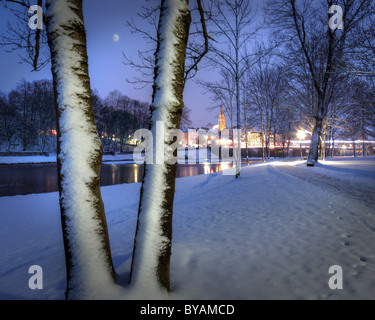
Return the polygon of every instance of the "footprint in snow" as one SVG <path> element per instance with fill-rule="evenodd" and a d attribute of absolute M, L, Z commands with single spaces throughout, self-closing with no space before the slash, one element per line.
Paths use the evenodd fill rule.
<path fill-rule="evenodd" d="M 344 238 L 349 238 L 353 237 L 349 234 L 346 234 L 345 233 L 341 234 L 341 237 Z"/>

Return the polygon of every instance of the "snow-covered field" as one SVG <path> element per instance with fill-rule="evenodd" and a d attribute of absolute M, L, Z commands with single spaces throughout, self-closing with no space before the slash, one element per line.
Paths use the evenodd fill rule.
<path fill-rule="evenodd" d="M 341 158 L 322 162 L 311 168 L 298 161 L 276 161 L 254 164 L 242 168 L 240 179 L 218 173 L 177 179 L 174 211 L 173 248 L 171 266 L 172 291 L 168 298 L 177 299 L 375 299 L 375 158 Z M 57 193 L 51 193 L 0 198 L 0 299 L 64 299 L 65 281 L 64 255 Z M 160 298 L 127 286 L 133 244 L 140 187 L 138 183 L 102 187 L 102 194 L 105 205 L 113 258 L 119 286 L 108 290 L 108 298 L 129 299 L 139 299 Z M 43 290 L 31 290 L 28 285 L 31 275 L 28 271 L 31 265 L 40 265 L 43 271 Z M 328 272 L 332 264 L 342 267 L 343 289 L 330 289 L 328 282 L 333 275 Z"/>

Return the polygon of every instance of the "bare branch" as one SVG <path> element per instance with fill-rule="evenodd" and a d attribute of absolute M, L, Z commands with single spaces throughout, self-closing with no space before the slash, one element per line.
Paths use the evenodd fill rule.
<path fill-rule="evenodd" d="M 10 51 L 21 50 L 21 54 L 19 54 L 21 61 L 32 66 L 32 71 L 37 71 L 43 68 L 50 61 L 50 55 L 47 46 L 47 38 L 45 32 L 38 28 L 35 31 L 30 29 L 29 24 L 30 15 L 29 13 L 29 9 L 31 5 L 29 0 L 20 1 L 10 0 L 3 0 L 2 3 L 5 8 L 11 12 L 16 19 L 15 24 L 7 23 L 7 33 L 0 35 L 1 41 L 0 45 L 8 46 Z M 37 5 L 41 7 L 43 6 L 43 0 L 38 0 Z M 10 4 L 15 4 L 11 6 Z"/>

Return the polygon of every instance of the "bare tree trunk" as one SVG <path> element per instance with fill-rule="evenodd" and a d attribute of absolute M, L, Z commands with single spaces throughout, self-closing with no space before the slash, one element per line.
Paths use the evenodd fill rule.
<path fill-rule="evenodd" d="M 154 84 L 153 101 L 151 107 L 152 113 L 150 127 L 156 145 L 153 149 L 154 155 L 154 164 L 146 164 L 143 177 L 132 263 L 130 280 L 133 286 L 144 287 L 150 290 L 170 290 L 170 260 L 172 244 L 172 220 L 177 162 L 172 159 L 173 155 L 169 151 L 172 142 L 162 131 L 179 128 L 183 105 L 184 72 L 186 49 L 191 18 L 187 0 L 162 0 L 158 32 L 158 44 L 156 52 L 156 64 L 154 74 Z"/>
<path fill-rule="evenodd" d="M 276 159 L 276 129 L 274 132 L 274 159 Z"/>
<path fill-rule="evenodd" d="M 262 157 L 264 162 L 266 161 L 265 148 L 264 143 L 265 137 L 264 126 L 263 109 L 263 104 L 261 107 L 261 136 L 262 142 L 261 140 L 262 146 Z"/>
<path fill-rule="evenodd" d="M 245 140 L 246 156 L 246 162 L 248 166 L 249 162 L 249 158 L 248 145 L 248 132 L 246 127 L 247 127 L 245 123 Z"/>
<path fill-rule="evenodd" d="M 331 133 L 330 138 L 331 136 L 330 140 L 332 140 L 330 155 L 331 158 L 334 158 L 334 154 L 335 142 L 335 128 L 333 128 L 335 127 L 331 128 Z"/>
<path fill-rule="evenodd" d="M 367 156 L 367 147 L 364 139 L 363 137 L 362 144 L 362 156 L 365 157 Z"/>
<path fill-rule="evenodd" d="M 99 297 L 103 287 L 114 283 L 114 274 L 104 209 L 100 191 L 100 172 L 102 153 L 102 146 L 96 130 L 92 105 L 92 97 L 88 72 L 88 63 L 86 45 L 86 37 L 83 19 L 82 0 L 49 0 L 46 5 L 46 21 L 48 40 L 51 53 L 54 90 L 58 132 L 58 180 L 62 227 L 65 251 L 67 274 L 67 282 L 66 299 L 87 299 Z"/>
<path fill-rule="evenodd" d="M 331 143 L 332 131 L 332 127 L 331 124 L 327 130 L 328 134 L 328 145 L 327 152 L 326 156 L 331 157 Z"/>
<path fill-rule="evenodd" d="M 247 120 L 247 96 L 245 88 L 244 91 L 244 107 L 243 105 L 244 112 L 244 117 L 245 135 L 245 139 L 246 157 L 246 162 L 248 166 L 249 164 L 249 160 L 248 143 L 248 137 Z"/>
<path fill-rule="evenodd" d="M 11 141 L 12 137 L 8 137 L 7 141 L 8 143 L 7 150 L 5 150 L 9 152 L 11 147 Z"/>
<path fill-rule="evenodd" d="M 239 75 L 239 51 L 238 49 L 236 50 L 235 59 L 235 65 L 236 73 L 235 71 L 236 89 L 236 98 L 237 120 L 237 137 L 238 141 L 237 148 L 235 151 L 233 148 L 233 152 L 237 152 L 235 157 L 236 161 L 236 178 L 240 178 L 241 160 L 241 133 L 240 110 L 240 87 L 239 80 L 240 82 Z M 238 17 L 236 14 L 236 34 L 235 43 L 236 43 L 235 47 L 239 48 L 239 34 L 238 21 Z"/>
<path fill-rule="evenodd" d="M 323 119 L 319 117 L 315 117 L 315 123 L 312 134 L 310 148 L 307 163 L 308 166 L 314 166 L 315 162 L 318 161 L 318 154 L 320 137 L 321 137 Z"/>

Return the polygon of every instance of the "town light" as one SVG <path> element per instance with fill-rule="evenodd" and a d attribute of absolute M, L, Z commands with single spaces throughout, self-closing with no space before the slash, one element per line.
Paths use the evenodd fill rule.
<path fill-rule="evenodd" d="M 297 136 L 300 141 L 305 139 L 306 132 L 301 130 L 298 130 L 297 135 Z"/>
<path fill-rule="evenodd" d="M 299 130 L 298 129 L 297 136 L 300 142 L 300 151 L 301 161 L 303 160 L 302 153 L 302 145 L 301 141 L 305 139 L 305 135 L 306 135 L 305 131 Z"/>
<path fill-rule="evenodd" d="M 345 144 L 341 146 L 342 150 L 341 152 L 341 156 L 345 156 L 345 152 L 347 147 Z"/>

